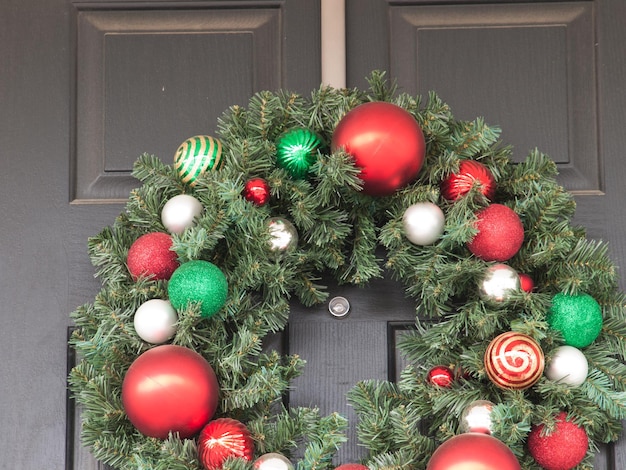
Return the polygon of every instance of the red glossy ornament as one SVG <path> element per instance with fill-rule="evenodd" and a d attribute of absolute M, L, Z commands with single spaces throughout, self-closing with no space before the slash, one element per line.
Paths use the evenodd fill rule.
<path fill-rule="evenodd" d="M 521 466 L 512 451 L 501 441 L 487 434 L 470 432 L 455 436 L 445 442 L 435 450 L 428 463 L 426 470 L 520 470 Z"/>
<path fill-rule="evenodd" d="M 132 363 L 125 376 L 122 388 L 122 400 L 124 409 L 133 425 L 142 433 L 147 436 L 165 439 L 170 432 L 179 434 L 181 438 L 188 438 L 198 433 L 214 414 L 217 408 L 219 393 L 217 378 L 210 364 L 199 354 L 185 347 L 174 345 L 162 345 L 151 349 L 142 354 Z"/>
<path fill-rule="evenodd" d="M 356 107 L 347 113 L 338 124 L 332 137 L 331 148 L 333 152 L 342 148 L 354 158 L 356 166 L 362 169 L 359 176 L 363 181 L 363 192 L 369 195 L 378 196 L 390 195 L 413 181 L 417 176 L 423 164 L 425 156 L 425 140 L 421 129 L 412 115 L 404 109 L 394 104 L 385 102 L 369 102 Z"/>
<path fill-rule="evenodd" d="M 441 387 L 450 387 L 454 378 L 454 373 L 449 367 L 443 366 L 435 366 L 428 371 L 427 376 L 427 382 L 433 385 Z"/>
<path fill-rule="evenodd" d="M 519 274 L 520 282 L 520 286 L 522 290 L 528 293 L 532 292 L 533 291 L 535 287 L 533 279 L 527 274 L 521 273 Z"/>
<path fill-rule="evenodd" d="M 177 254 L 171 250 L 172 244 L 172 239 L 170 235 L 162 232 L 155 232 L 141 235 L 130 247 L 127 257 L 127 267 L 133 279 L 136 280 L 140 277 L 146 277 L 155 280 L 168 280 L 179 265 L 177 258 Z"/>
<path fill-rule="evenodd" d="M 476 235 L 467 245 L 470 251 L 479 258 L 485 261 L 497 261 L 501 262 L 506 261 L 513 257 L 519 250 L 523 244 L 524 236 L 524 229 L 521 221 L 519 217 L 513 210 L 506 206 L 499 204 L 491 204 L 477 214 L 478 219 L 476 223 L 476 227 L 479 231 Z"/>
<path fill-rule="evenodd" d="M 441 192 L 444 197 L 449 200 L 456 200 L 465 195 L 476 185 L 479 187 L 480 192 L 490 200 L 494 198 L 496 187 L 496 183 L 489 169 L 483 164 L 474 160 L 462 160 L 459 165 L 459 171 L 448 176 L 441 184 Z"/>
<path fill-rule="evenodd" d="M 516 332 L 507 332 L 498 336 L 491 341 L 485 353 L 484 364 L 488 378 L 497 386 L 504 389 L 526 389 L 536 383 L 542 375 L 544 370 L 544 354 L 539 344 L 530 336 Z"/>
<path fill-rule="evenodd" d="M 339 466 L 334 470 L 368 470 L 368 467 L 364 465 L 352 463 L 347 463 L 349 464 L 344 464 Z"/>
<path fill-rule="evenodd" d="M 249 201 L 258 206 L 263 206 L 269 201 L 270 197 L 270 188 L 268 184 L 264 179 L 260 178 L 252 178 L 245 183 L 243 194 L 244 198 Z"/>
<path fill-rule="evenodd" d="M 577 466 L 584 458 L 588 449 L 588 437 L 585 430 L 572 422 L 566 420 L 566 413 L 562 412 L 557 415 L 556 429 L 550 434 L 542 435 L 544 427 L 543 424 L 533 427 L 528 436 L 528 446 L 529 452 L 538 464 L 547 470 L 568 470 Z"/>
<path fill-rule="evenodd" d="M 229 418 L 219 418 L 208 423 L 202 430 L 198 439 L 198 453 L 200 461 L 206 470 L 219 470 L 227 459 L 231 457 L 240 458 L 251 461 L 254 453 L 254 444 L 249 431 L 245 425 L 239 421 Z"/>

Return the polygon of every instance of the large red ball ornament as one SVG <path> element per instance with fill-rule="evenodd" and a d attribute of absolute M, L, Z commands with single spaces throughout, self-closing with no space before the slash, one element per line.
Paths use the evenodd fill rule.
<path fill-rule="evenodd" d="M 568 470 L 577 466 L 584 458 L 588 449 L 588 437 L 585 430 L 574 423 L 566 420 L 566 413 L 562 412 L 556 417 L 556 429 L 550 434 L 544 434 L 544 424 L 534 426 L 528 436 L 528 446 L 529 452 L 538 464 L 542 466 L 545 470 Z"/>
<path fill-rule="evenodd" d="M 363 192 L 368 195 L 379 196 L 391 195 L 397 190 L 412 182 L 417 176 L 423 164 L 425 156 L 425 140 L 421 129 L 412 115 L 404 109 L 394 104 L 385 102 L 369 102 L 358 106 L 347 113 L 338 124 L 332 137 L 331 148 L 333 152 L 342 148 L 354 158 L 356 166 L 361 169 L 360 176 L 364 183 Z"/>
<path fill-rule="evenodd" d="M 479 258 L 485 261 L 496 261 L 501 262 L 506 261 L 513 257 L 519 250 L 523 244 L 524 236 L 524 229 L 521 221 L 518 215 L 513 210 L 506 206 L 499 204 L 491 204 L 477 214 L 478 219 L 476 223 L 476 227 L 479 231 L 476 235 L 467 245 L 470 251 Z"/>
<path fill-rule="evenodd" d="M 446 441 L 435 450 L 427 465 L 427 470 L 520 470 L 521 466 L 512 451 L 501 441 L 487 434 L 470 432 L 458 435 Z"/>
<path fill-rule="evenodd" d="M 455 200 L 467 194 L 476 185 L 481 193 L 490 200 L 494 198 L 496 187 L 496 183 L 489 169 L 483 164 L 474 160 L 463 160 L 460 163 L 458 172 L 450 175 L 441 183 L 441 192 L 444 197 L 449 200 Z"/>
<path fill-rule="evenodd" d="M 125 376 L 122 387 L 122 403 L 130 421 L 144 435 L 161 439 L 167 438 L 169 433 L 179 433 L 181 438 L 188 438 L 198 433 L 214 414 L 217 408 L 219 393 L 217 378 L 210 364 L 199 354 L 185 347 L 174 345 L 162 345 L 151 349 L 142 354 L 132 363 Z"/>
<path fill-rule="evenodd" d="M 254 443 L 247 427 L 239 421 L 231 418 L 219 418 L 208 423 L 202 430 L 198 439 L 198 453 L 199 459 L 206 470 L 220 470 L 225 462 L 228 458 L 240 458 L 251 462 L 254 452 Z"/>
<path fill-rule="evenodd" d="M 156 280 L 168 280 L 179 265 L 177 258 L 177 254 L 171 250 L 172 244 L 172 239 L 170 235 L 162 232 L 155 232 L 141 235 L 130 247 L 127 257 L 127 267 L 133 279 L 136 280 L 140 277 L 144 277 Z"/>

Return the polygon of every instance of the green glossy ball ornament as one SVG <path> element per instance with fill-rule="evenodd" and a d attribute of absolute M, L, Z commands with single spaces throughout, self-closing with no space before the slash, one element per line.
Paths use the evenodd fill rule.
<path fill-rule="evenodd" d="M 578 348 L 583 348 L 593 343 L 600 333 L 603 321 L 601 308 L 597 301 L 588 294 L 570 295 L 562 293 L 557 293 L 552 300 L 552 305 L 548 313 L 547 320 L 551 328 L 555 329 L 561 333 L 566 344 Z"/>
<path fill-rule="evenodd" d="M 194 186 L 198 177 L 207 171 L 215 171 L 221 169 L 224 163 L 222 156 L 222 145 L 220 141 L 214 137 L 203 135 L 197 135 L 186 140 L 179 146 L 174 156 L 174 167 L 183 182 Z"/>
<path fill-rule="evenodd" d="M 276 159 L 278 167 L 285 169 L 294 179 L 304 179 L 317 159 L 317 152 L 322 146 L 322 139 L 315 133 L 305 128 L 295 128 L 285 132 L 277 139 L 276 146 L 277 150 Z"/>
<path fill-rule="evenodd" d="M 218 312 L 226 301 L 228 293 L 228 285 L 226 277 L 218 267 L 208 261 L 200 260 L 194 260 L 183 264 L 173 273 L 168 284 L 168 293 L 170 302 L 175 309 L 180 311 L 195 303 L 199 303 L 201 316 L 205 318 L 209 318 Z"/>

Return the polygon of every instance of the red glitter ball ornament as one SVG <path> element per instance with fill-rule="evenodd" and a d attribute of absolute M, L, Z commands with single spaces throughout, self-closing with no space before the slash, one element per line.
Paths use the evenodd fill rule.
<path fill-rule="evenodd" d="M 172 244 L 172 239 L 170 235 L 162 232 L 154 232 L 140 236 L 130 247 L 127 257 L 127 267 L 132 277 L 135 281 L 140 277 L 144 277 L 156 280 L 169 280 L 173 272 L 178 268 L 179 264 L 176 253 L 171 250 Z"/>
<path fill-rule="evenodd" d="M 166 440 L 170 432 L 179 434 L 181 438 L 188 438 L 196 434 L 211 418 L 216 411 L 219 395 L 219 388 L 216 376 L 211 366 L 201 355 L 190 349 L 175 345 L 161 345 L 148 350 L 142 354 L 132 363 L 125 376 L 122 387 L 122 401 L 124 409 L 131 423 L 144 435 Z"/>
<path fill-rule="evenodd" d="M 208 423 L 202 430 L 198 439 L 198 453 L 200 461 L 206 470 L 220 470 L 227 459 L 232 457 L 237 458 L 241 458 L 250 461 L 252 460 L 254 451 L 254 444 L 249 431 L 245 425 L 239 421 L 231 418 L 218 418 Z"/>
<path fill-rule="evenodd" d="M 588 449 L 588 437 L 585 430 L 574 423 L 566 420 L 566 412 L 560 412 L 556 418 L 556 429 L 550 434 L 543 434 L 544 430 L 544 424 L 534 426 L 528 436 L 528 448 L 531 455 L 537 463 L 547 470 L 568 470 L 577 466 L 584 458 Z"/>
<path fill-rule="evenodd" d="M 426 470 L 520 470 L 521 466 L 512 451 L 501 441 L 487 434 L 470 432 L 455 436 L 447 440 L 435 450 L 427 465 Z"/>
<path fill-rule="evenodd" d="M 427 376 L 427 381 L 429 384 L 441 387 L 451 387 L 454 376 L 454 372 L 448 367 L 444 366 L 435 366 L 428 371 Z"/>
<path fill-rule="evenodd" d="M 342 148 L 354 158 L 355 165 L 361 169 L 359 176 L 363 181 L 362 193 L 374 196 L 390 195 L 413 181 L 417 176 L 424 162 L 426 145 L 423 133 L 416 120 L 410 113 L 401 107 L 387 102 L 368 102 L 355 107 L 342 118 L 336 128 L 332 137 L 331 148 L 333 152 Z"/>
<path fill-rule="evenodd" d="M 260 178 L 252 178 L 245 183 L 243 194 L 244 198 L 249 201 L 258 206 L 263 206 L 269 201 L 270 197 L 270 188 L 268 184 L 264 179 Z"/>
<path fill-rule="evenodd" d="M 476 227 L 479 231 L 476 235 L 467 245 L 470 251 L 479 258 L 485 261 L 494 261 L 503 262 L 508 260 L 514 256 L 522 246 L 524 239 L 524 229 L 521 221 L 519 217 L 513 210 L 506 206 L 499 204 L 491 204 L 477 214 L 478 219 L 476 223 Z"/>
<path fill-rule="evenodd" d="M 335 470 L 367 470 L 369 469 L 365 465 L 353 463 L 349 463 L 338 466 Z"/>
<path fill-rule="evenodd" d="M 458 172 L 450 175 L 441 183 L 441 192 L 444 197 L 449 200 L 456 200 L 465 195 L 476 185 L 478 185 L 480 192 L 490 200 L 494 198 L 496 187 L 496 183 L 489 169 L 483 164 L 477 161 L 471 160 L 463 160 L 460 163 Z"/>

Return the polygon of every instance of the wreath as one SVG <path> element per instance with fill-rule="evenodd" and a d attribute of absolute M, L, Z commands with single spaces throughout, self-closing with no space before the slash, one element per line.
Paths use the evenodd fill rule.
<path fill-rule="evenodd" d="M 443 470 L 474 461 L 486 470 L 591 468 L 600 444 L 618 440 L 626 414 L 626 327 L 623 296 L 605 243 L 586 239 L 585 230 L 571 225 L 576 202 L 556 180 L 556 164 L 536 149 L 514 164 L 511 148 L 499 142 L 499 130 L 480 120 L 460 121 L 434 92 L 425 100 L 402 93 L 380 72 L 371 73 L 367 90 L 320 87 L 308 97 L 284 91 L 257 93 L 246 107 L 232 106 L 219 119 L 217 137 L 195 136 L 182 143 L 171 166 L 146 153 L 136 161 L 132 174 L 141 182 L 113 224 L 88 240 L 88 251 L 102 286 L 94 300 L 71 313 L 76 327 L 70 341 L 80 360 L 70 373 L 70 388 L 81 410 L 82 440 L 97 459 L 119 469 L 311 469 L 344 468 Z M 396 383 L 369 380 L 357 383 L 347 396 L 358 417 L 358 436 L 368 455 L 359 463 L 333 462 L 334 453 L 345 440 L 346 420 L 336 413 L 323 417 L 317 409 L 286 406 L 282 400 L 305 361 L 264 348 L 264 338 L 286 327 L 293 298 L 308 306 L 328 300 L 321 276 L 331 276 L 340 284 L 364 285 L 387 272 L 398 280 L 415 303 L 415 330 L 402 338 L 399 347 L 409 364 Z"/>

